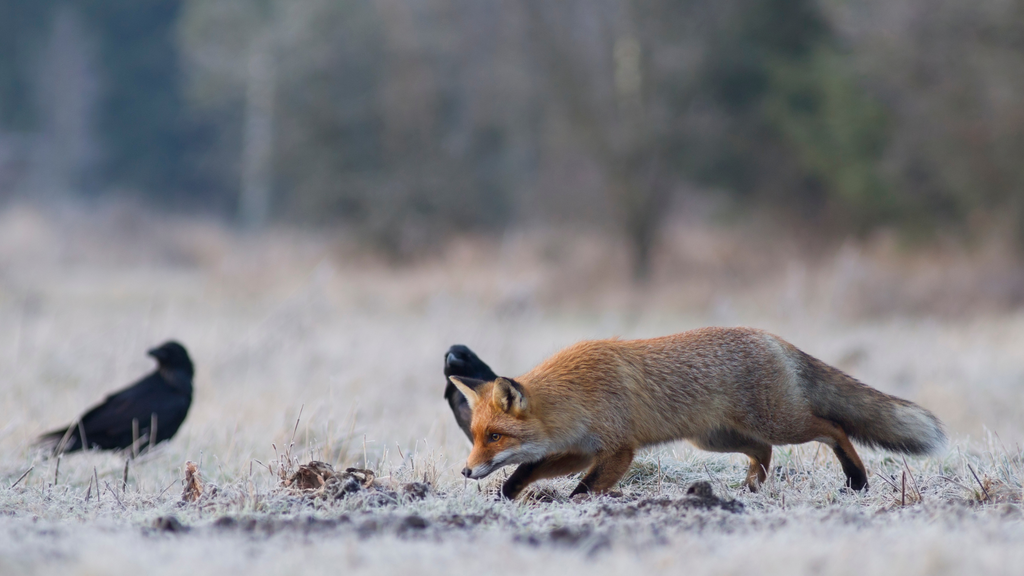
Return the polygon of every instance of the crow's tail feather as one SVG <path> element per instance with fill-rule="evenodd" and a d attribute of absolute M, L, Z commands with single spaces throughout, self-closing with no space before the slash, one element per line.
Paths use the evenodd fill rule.
<path fill-rule="evenodd" d="M 36 439 L 34 445 L 48 449 L 54 455 L 81 450 L 83 445 L 80 436 L 81 433 L 76 422 L 67 427 L 56 429 L 41 435 Z"/>

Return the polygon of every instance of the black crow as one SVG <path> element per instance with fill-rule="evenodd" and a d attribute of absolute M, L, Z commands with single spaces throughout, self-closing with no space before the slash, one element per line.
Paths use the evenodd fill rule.
<path fill-rule="evenodd" d="M 444 393 L 444 397 L 450 405 L 457 423 L 471 441 L 473 440 L 470 428 L 472 413 L 466 398 L 447 377 L 452 376 L 468 377 L 486 381 L 496 380 L 498 376 L 477 355 L 464 345 L 452 345 L 445 355 L 444 373 L 446 380 L 446 387 Z"/>
<path fill-rule="evenodd" d="M 155 443 L 170 439 L 176 433 L 186 416 L 192 400 L 194 367 L 185 348 L 177 342 L 169 341 L 147 352 L 159 362 L 157 369 L 132 385 L 107 397 L 104 402 L 94 407 L 70 425 L 42 435 L 37 442 L 53 447 L 54 454 L 80 450 L 84 447 L 108 450 L 129 448 L 138 439 L 136 451 L 149 445 L 151 428 L 155 428 Z"/>

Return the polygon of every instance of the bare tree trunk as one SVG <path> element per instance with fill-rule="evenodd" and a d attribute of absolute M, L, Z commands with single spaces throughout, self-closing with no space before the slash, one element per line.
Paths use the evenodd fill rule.
<path fill-rule="evenodd" d="M 618 218 L 623 227 L 622 231 L 630 245 L 633 280 L 640 284 L 649 280 L 651 275 L 653 251 L 668 203 L 669 189 L 664 181 L 656 150 L 645 149 L 645 151 L 638 150 L 631 162 L 618 167 L 615 175 L 618 179 L 612 183 L 615 209 L 619 212 Z"/>
<path fill-rule="evenodd" d="M 256 228 L 264 225 L 269 218 L 273 176 L 273 123 L 275 79 L 273 58 L 268 34 L 262 34 L 252 42 L 249 55 L 243 135 L 241 190 L 238 209 L 241 223 L 247 227 Z"/>
<path fill-rule="evenodd" d="M 635 35 L 625 33 L 616 37 L 613 46 L 615 100 L 619 119 L 617 161 L 613 163 L 613 193 L 627 240 L 631 244 L 633 280 L 641 284 L 650 279 L 652 250 L 661 217 L 662 203 L 658 201 L 660 193 L 656 180 L 647 168 L 655 169 L 651 155 L 657 153 L 646 114 L 642 91 L 644 82 L 641 45 Z"/>
<path fill-rule="evenodd" d="M 643 47 L 634 22 L 627 22 L 625 30 L 609 38 L 607 48 L 611 51 L 614 94 L 612 101 L 597 102 L 587 90 L 594 80 L 586 76 L 585 67 L 576 62 L 561 31 L 546 20 L 544 11 L 551 8 L 540 0 L 522 0 L 524 9 L 533 29 L 551 92 L 564 102 L 570 121 L 580 140 L 604 168 L 608 191 L 615 212 L 613 216 L 629 246 L 634 281 L 643 282 L 650 277 L 652 250 L 666 205 L 667 190 L 657 176 L 658 164 L 654 156 L 658 150 L 654 127 L 644 97 L 644 87 L 649 81 L 645 76 Z M 633 6 L 630 0 L 622 0 L 623 13 L 632 14 Z"/>
<path fill-rule="evenodd" d="M 82 191 L 90 186 L 96 164 L 99 159 L 95 120 L 99 91 L 99 82 L 95 64 L 95 52 L 89 33 L 72 5 L 61 5 L 55 12 L 49 35 L 39 58 L 35 87 L 36 105 L 40 113 L 42 128 L 35 155 L 32 178 L 33 192 L 58 195 Z"/>

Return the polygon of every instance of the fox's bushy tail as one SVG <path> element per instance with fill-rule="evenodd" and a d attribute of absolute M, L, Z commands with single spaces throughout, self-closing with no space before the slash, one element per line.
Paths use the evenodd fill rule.
<path fill-rule="evenodd" d="M 946 445 L 946 437 L 941 422 L 929 411 L 909 401 L 879 391 L 864 384 L 841 371 L 797 349 L 797 360 L 814 414 L 836 423 L 854 440 L 865 445 L 908 454 L 925 454 L 938 452 Z"/>

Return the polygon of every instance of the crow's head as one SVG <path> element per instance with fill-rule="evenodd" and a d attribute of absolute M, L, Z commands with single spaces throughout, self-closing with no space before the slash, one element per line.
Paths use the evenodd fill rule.
<path fill-rule="evenodd" d="M 463 345 L 452 345 L 446 353 L 445 360 L 445 367 L 450 370 L 457 371 L 468 365 L 473 359 L 477 359 L 476 355 L 467 347 Z"/>
<path fill-rule="evenodd" d="M 179 343 L 175 341 L 168 341 L 161 345 L 146 352 L 156 359 L 161 369 L 184 370 L 191 374 L 193 371 L 193 365 L 185 348 Z"/>
<path fill-rule="evenodd" d="M 482 361 L 474 352 L 464 345 L 452 345 L 446 353 L 444 372 L 445 376 L 463 376 L 487 380 L 491 380 L 497 377 L 487 364 Z"/>

